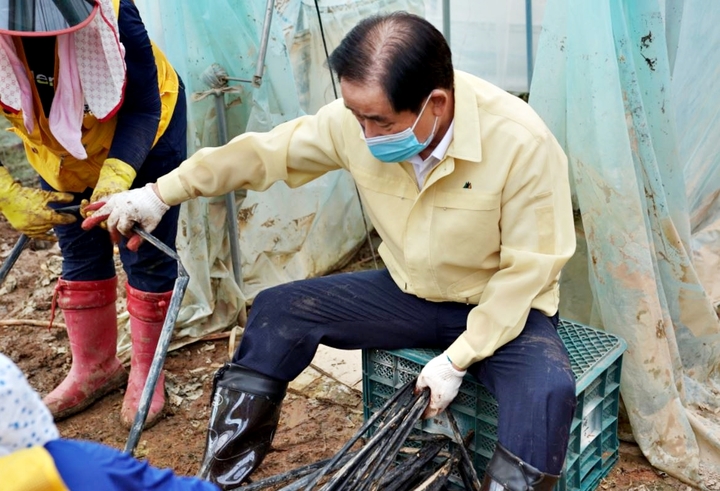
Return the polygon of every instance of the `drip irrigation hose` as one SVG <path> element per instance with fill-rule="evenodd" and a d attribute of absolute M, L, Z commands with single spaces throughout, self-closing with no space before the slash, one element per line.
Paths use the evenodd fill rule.
<path fill-rule="evenodd" d="M 373 449 L 389 432 L 394 430 L 403 419 L 406 413 L 407 403 L 405 400 L 402 409 L 394 413 L 390 413 L 390 419 L 384 424 L 380 425 L 374 435 L 356 455 L 321 488 L 322 491 L 334 491 L 341 489 L 348 477 L 357 467 L 359 462 L 367 456 Z M 412 398 L 412 388 L 404 394 Z"/>
<path fill-rule="evenodd" d="M 460 432 L 456 421 L 451 411 L 448 408 L 445 412 L 447 419 L 450 425 L 461 456 L 460 468 L 467 474 L 467 478 L 471 481 L 472 487 L 468 488 L 469 490 L 476 491 L 480 491 L 481 485 L 471 458 L 467 450 L 465 441 Z"/>
<path fill-rule="evenodd" d="M 453 467 L 457 464 L 459 456 L 457 449 L 448 460 L 438 469 L 419 485 L 412 490 L 417 491 L 439 491 L 444 487 L 448 480 Z"/>
<path fill-rule="evenodd" d="M 442 440 L 437 440 L 428 444 L 423 446 L 418 453 L 406 461 L 399 464 L 381 480 L 373 486 L 372 490 L 393 491 L 397 491 L 402 485 L 420 472 L 432 459 L 436 457 L 449 440 L 449 439 L 443 436 Z"/>
<path fill-rule="evenodd" d="M 279 491 L 291 491 L 310 490 L 323 480 L 321 491 L 338 491 L 342 490 L 365 491 L 438 491 L 445 488 L 452 472 L 458 471 L 467 490 L 478 491 L 481 487 L 466 447 L 475 433 L 470 431 L 464 439 L 461 435 L 456 422 L 450 411 L 445 413 L 453 432 L 454 439 L 441 435 L 411 435 L 430 398 L 429 390 L 414 394 L 415 379 L 402 387 L 386 401 L 380 409 L 370 417 L 358 432 L 332 458 L 302 467 L 243 487 L 233 488 L 233 491 L 256 491 L 294 480 Z M 404 452 L 403 445 L 407 442 L 425 442 L 420 448 L 412 448 L 412 456 L 397 458 Z M 374 432 L 359 451 L 347 452 L 369 430 Z M 448 446 L 452 447 L 450 453 L 442 450 Z"/>
<path fill-rule="evenodd" d="M 372 455 L 359 465 L 350 463 L 343 469 L 330 479 L 323 489 L 325 491 L 333 491 L 341 489 L 356 489 L 362 491 L 372 478 L 375 470 L 387 468 L 394 460 L 397 453 L 417 420 L 427 406 L 428 396 L 426 392 L 418 396 L 409 392 L 409 398 L 395 414 L 390 413 L 391 417 L 387 423 L 379 425 L 375 434 L 366 444 L 363 450 L 375 448 Z M 374 466 L 371 476 L 367 476 L 366 473 L 370 466 Z M 391 453 L 390 459 L 386 458 Z"/>
<path fill-rule="evenodd" d="M 425 409 L 426 409 L 430 394 L 427 390 L 422 392 L 417 396 L 417 400 L 413 406 L 408 412 L 404 420 L 392 436 L 392 440 L 382 447 L 386 448 L 383 453 L 379 456 L 379 460 L 367 477 L 363 482 L 359 491 L 364 491 L 370 488 L 370 485 L 382 476 L 390 466 L 395 462 L 395 458 L 401 448 Z"/>
<path fill-rule="evenodd" d="M 299 479 L 311 475 L 319 470 L 328 463 L 331 459 L 326 459 L 313 463 L 288 471 L 284 473 L 268 477 L 250 484 L 237 487 L 228 488 L 227 491 L 258 491 L 263 490 L 269 487 L 275 486 L 294 479 Z M 334 470 L 345 464 L 344 463 L 355 455 L 356 451 L 347 454 L 330 470 Z"/>
<path fill-rule="evenodd" d="M 383 416 L 387 409 L 395 404 L 404 394 L 414 389 L 415 381 L 410 381 L 388 399 L 388 400 L 380 410 L 370 417 L 356 433 L 336 454 L 325 466 L 311 482 L 305 487 L 305 491 L 310 491 L 330 469 L 360 438 L 374 423 Z"/>

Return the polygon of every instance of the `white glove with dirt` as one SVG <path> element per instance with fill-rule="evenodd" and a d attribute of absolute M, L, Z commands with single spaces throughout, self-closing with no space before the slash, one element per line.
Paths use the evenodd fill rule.
<path fill-rule="evenodd" d="M 418 377 L 416 384 L 416 391 L 420 391 L 426 388 L 430 388 L 431 394 L 428 406 L 423 414 L 423 419 L 434 417 L 443 411 L 456 397 L 465 374 L 466 370 L 461 371 L 454 368 L 447 354 L 444 351 L 442 354 L 430 360 L 422 370 Z"/>
<path fill-rule="evenodd" d="M 93 211 L 92 215 L 85 219 L 82 225 L 85 230 L 91 228 L 106 220 L 108 230 L 115 240 L 118 233 L 130 239 L 133 235 L 132 228 L 138 223 L 148 234 L 155 229 L 170 206 L 163 202 L 153 189 L 152 184 L 148 184 L 144 187 L 135 189 L 111 195 L 104 202 L 91 203 L 85 210 Z M 133 245 L 139 246 L 140 241 L 138 237 L 133 240 Z"/>

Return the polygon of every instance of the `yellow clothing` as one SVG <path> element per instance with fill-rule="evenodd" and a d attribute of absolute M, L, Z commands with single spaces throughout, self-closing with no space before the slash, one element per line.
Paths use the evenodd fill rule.
<path fill-rule="evenodd" d="M 46 449 L 40 446 L 35 446 L 26 449 L 17 451 L 0 458 L 0 488 L 4 491 L 69 491 L 57 470 L 52 457 Z"/>
<path fill-rule="evenodd" d="M 388 164 L 379 161 L 370 154 L 358 122 L 340 99 L 322 108 L 316 115 L 302 117 L 283 124 L 269 132 L 241 134 L 223 147 L 201 149 L 175 170 L 157 180 L 162 199 L 172 205 L 197 196 L 216 196 L 241 187 L 262 191 L 279 179 L 294 188 L 331 170 L 343 167 L 353 175 L 373 224 L 384 242 L 378 250 L 399 289 L 431 301 L 448 301 L 477 304 L 468 317 L 466 330 L 448 349 L 448 356 L 462 369 L 490 355 L 521 332 L 531 307 L 553 316 L 558 311 L 560 270 L 575 251 L 575 238 L 566 155 L 541 119 L 526 103 L 487 82 L 462 72 L 455 72 L 454 138 L 444 158 L 429 174 L 419 190 L 410 163 Z"/>
<path fill-rule="evenodd" d="M 23 122 L 23 112 L 13 113 L 3 109 L 3 115 L 13 124 L 10 130 L 22 139 L 28 161 L 38 174 L 56 190 L 67 192 L 82 192 L 88 187 L 93 188 L 97 182 L 101 167 L 107 157 L 112 143 L 118 116 L 114 115 L 106 121 L 99 121 L 94 115 L 86 112 L 83 119 L 81 141 L 89 158 L 80 161 L 68 153 L 55 138 L 49 128 L 49 123 L 44 113 L 41 101 L 34 84 L 31 84 L 33 92 L 34 122 L 34 129 L 32 133 L 28 133 Z M 162 136 L 170 122 L 178 96 L 179 84 L 178 76 L 162 52 L 152 43 L 153 52 L 158 70 L 158 86 L 161 102 L 161 114 L 155 142 Z M 30 73 L 25 56 L 21 40 L 15 36 L 13 40 L 19 57 L 25 64 L 27 72 Z M 116 15 L 118 14 L 119 0 L 113 0 Z M 56 78 L 59 62 L 55 60 Z"/>

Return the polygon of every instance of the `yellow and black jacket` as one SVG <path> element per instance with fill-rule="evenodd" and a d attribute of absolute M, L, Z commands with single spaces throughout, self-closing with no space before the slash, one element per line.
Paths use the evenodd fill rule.
<path fill-rule="evenodd" d="M 28 133 L 23 122 L 23 112 L 13 113 L 3 110 L 4 115 L 12 124 L 11 130 L 22 139 L 29 162 L 42 178 L 56 190 L 70 192 L 81 192 L 95 185 L 102 165 L 106 158 L 116 158 L 130 165 L 137 171 L 143 164 L 147 156 L 166 130 L 171 120 L 178 97 L 180 81 L 175 71 L 161 51 L 150 41 L 137 9 L 131 0 L 113 0 L 118 22 L 120 41 L 124 44 L 127 70 L 124 100 L 116 114 L 102 122 L 87 110 L 83 120 L 82 141 L 88 156 L 86 160 L 77 160 L 60 145 L 49 130 L 49 124 L 35 83 L 31 83 L 34 100 L 34 129 L 32 133 Z M 23 38 L 14 38 L 17 52 L 30 74 Z M 57 78 L 58 62 L 56 54 L 54 71 Z"/>

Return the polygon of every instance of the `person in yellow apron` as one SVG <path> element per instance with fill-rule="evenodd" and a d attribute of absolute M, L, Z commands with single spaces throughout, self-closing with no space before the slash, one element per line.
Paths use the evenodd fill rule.
<path fill-rule="evenodd" d="M 0 211 L 15 229 L 33 238 L 58 238 L 64 265 L 52 301 L 62 309 L 72 352 L 72 367 L 63 382 L 43 399 L 56 419 L 77 413 L 105 394 L 127 384 L 120 419 L 128 428 L 133 422 L 169 302 L 177 272 L 176 262 L 149 244 L 131 252 L 122 241 L 119 246 L 121 260 L 128 279 L 126 287 L 132 342 L 130 377 L 116 356 L 117 330 L 116 312 L 117 280 L 113 257 L 113 244 L 107 231 L 100 227 L 87 231 L 81 229 L 79 216 L 53 211 L 60 206 L 79 205 L 81 214 L 87 201 L 96 201 L 116 192 L 143 186 L 176 168 L 186 157 L 186 103 L 182 83 L 172 66 L 149 38 L 137 8 L 131 0 L 9 0 L 0 7 L 0 103 L 3 115 L 12 123 L 11 130 L 22 139 L 28 161 L 38 174 L 41 189 L 24 187 L 14 181 L 7 169 L 0 166 Z M 153 234 L 174 249 L 179 207 L 172 207 Z M 159 417 L 164 405 L 164 379 L 160 376 L 147 419 L 148 427 Z"/>

